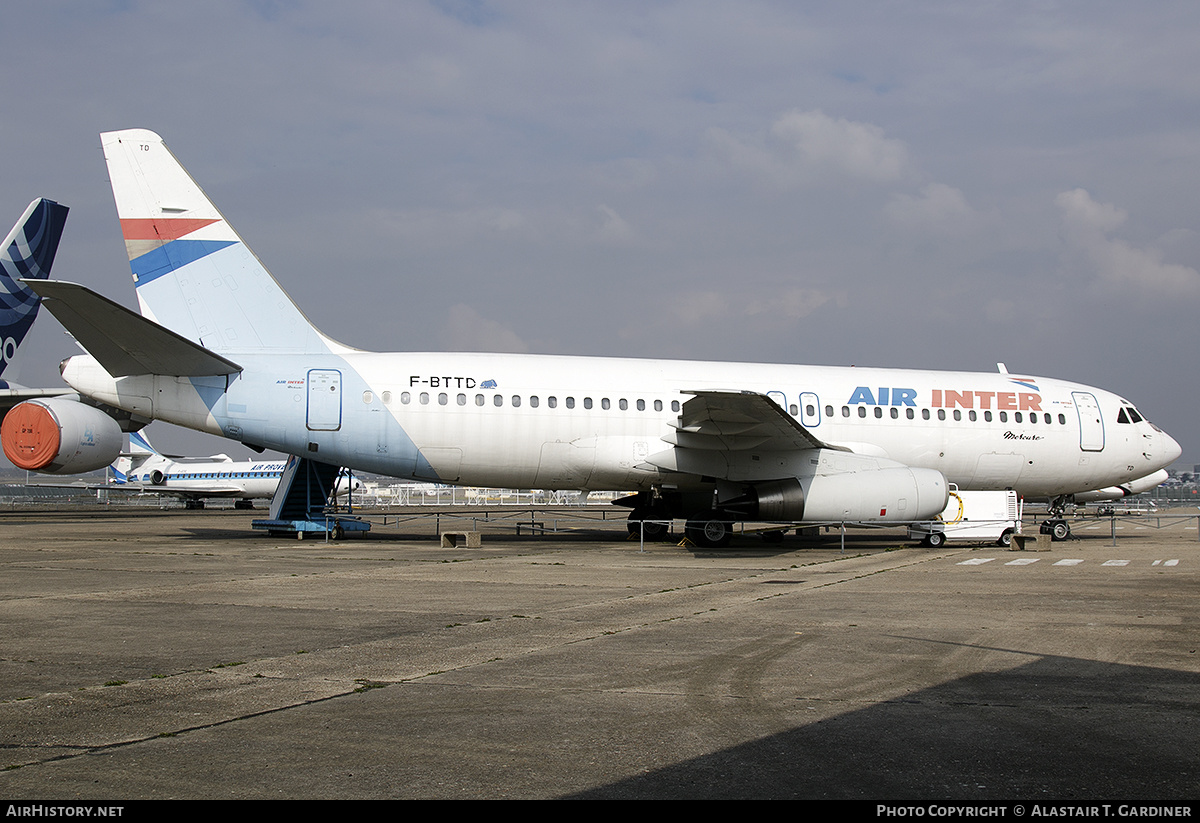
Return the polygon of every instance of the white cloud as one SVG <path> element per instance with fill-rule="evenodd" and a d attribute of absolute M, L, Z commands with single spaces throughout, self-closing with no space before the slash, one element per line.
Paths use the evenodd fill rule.
<path fill-rule="evenodd" d="M 611 207 L 601 204 L 598 208 L 601 224 L 598 234 L 600 240 L 613 242 L 623 242 L 633 238 L 634 232 L 627 222 Z"/>
<path fill-rule="evenodd" d="M 968 203 L 960 190 L 942 183 L 930 183 L 923 188 L 919 196 L 895 193 L 884 209 L 886 216 L 894 222 L 906 228 L 922 230 L 931 233 L 956 233 L 972 229 L 977 221 L 977 214 Z"/>
<path fill-rule="evenodd" d="M 878 183 L 896 182 L 909 173 L 910 165 L 907 149 L 904 142 L 886 137 L 882 128 L 872 124 L 831 117 L 820 110 L 806 111 L 795 110 L 784 114 L 773 123 L 766 135 L 738 136 L 722 129 L 709 130 L 708 141 L 714 152 L 732 167 L 769 179 L 778 184 L 792 185 L 803 181 L 849 179 Z"/>
<path fill-rule="evenodd" d="M 1139 248 L 1109 235 L 1124 223 L 1129 214 L 1113 205 L 1095 201 L 1086 190 L 1080 188 L 1058 194 L 1055 201 L 1063 215 L 1064 237 L 1068 259 L 1092 277 L 1094 287 L 1104 291 L 1118 291 L 1122 297 L 1188 298 L 1200 297 L 1200 273 L 1193 268 L 1179 264 L 1164 262 L 1162 252 L 1153 248 Z"/>
<path fill-rule="evenodd" d="M 907 149 L 901 141 L 885 138 L 883 129 L 874 125 L 829 117 L 819 110 L 806 112 L 792 111 L 780 118 L 771 128 L 771 137 L 787 150 L 791 151 L 799 162 L 808 167 L 834 169 L 853 177 L 878 181 L 892 181 L 900 178 L 908 165 Z"/>
<path fill-rule="evenodd" d="M 529 347 L 520 336 L 500 322 L 485 318 L 469 305 L 458 303 L 449 308 L 446 326 L 443 331 L 443 343 L 448 350 L 457 351 L 483 351 L 524 353 L 529 351 Z"/>

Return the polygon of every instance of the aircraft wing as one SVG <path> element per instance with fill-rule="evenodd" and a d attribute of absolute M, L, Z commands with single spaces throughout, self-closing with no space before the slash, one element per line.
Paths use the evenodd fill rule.
<path fill-rule="evenodd" d="M 769 451 L 786 451 L 816 449 L 846 450 L 825 443 L 801 425 L 774 401 L 765 395 L 753 392 L 698 390 L 683 392 L 694 397 L 685 402 L 673 433 L 664 439 L 679 447 L 725 451 L 743 451 L 753 449 Z"/>
<path fill-rule="evenodd" d="M 10 385 L 6 388 L 0 389 L 0 420 L 9 411 L 17 405 L 27 400 L 78 394 L 71 388 L 55 389 L 35 389 Z"/>
<path fill-rule="evenodd" d="M 162 374 L 196 376 L 233 374 L 242 370 L 239 365 L 80 285 L 63 281 L 22 279 L 24 283 L 42 298 L 42 303 L 109 374 L 115 377 L 145 374 Z"/>
<path fill-rule="evenodd" d="M 166 487 L 146 486 L 143 491 L 157 494 L 175 496 L 182 498 L 195 498 L 199 499 L 213 497 L 220 497 L 237 496 L 244 493 L 245 489 L 235 486 L 215 486 L 191 489 L 183 489 Z"/>
<path fill-rule="evenodd" d="M 683 392 L 694 396 L 683 404 L 678 421 L 662 439 L 674 448 L 648 456 L 647 463 L 662 470 L 740 481 L 795 476 L 798 465 L 810 460 L 815 452 L 822 450 L 849 452 L 845 447 L 828 444 L 806 429 L 768 396 L 754 392 L 711 390 L 695 390 Z"/>

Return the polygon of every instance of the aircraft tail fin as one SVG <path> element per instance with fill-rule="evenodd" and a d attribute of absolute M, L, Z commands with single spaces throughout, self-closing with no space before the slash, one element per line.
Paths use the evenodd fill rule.
<path fill-rule="evenodd" d="M 130 444 L 130 453 L 133 458 L 154 456 L 159 454 L 152 445 L 143 431 L 131 432 L 129 436 Z"/>
<path fill-rule="evenodd" d="M 313 326 L 229 224 L 156 133 L 139 129 L 103 133 L 101 140 L 142 315 L 214 352 L 323 352 L 342 347 L 325 337 Z"/>
<path fill-rule="evenodd" d="M 48 277 L 56 254 L 68 211 L 67 206 L 43 198 L 32 201 L 0 247 L 0 374 L 12 360 L 35 318 L 39 307 L 39 296 L 22 283 L 20 279 L 44 279 Z"/>
<path fill-rule="evenodd" d="M 133 461 L 129 456 L 121 455 L 109 467 L 112 474 L 112 478 L 111 482 L 118 485 L 122 485 L 128 483 Z"/>

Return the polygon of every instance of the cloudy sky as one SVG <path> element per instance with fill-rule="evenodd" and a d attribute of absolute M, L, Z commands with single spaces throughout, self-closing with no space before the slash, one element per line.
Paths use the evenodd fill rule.
<path fill-rule="evenodd" d="M 133 307 L 133 291 L 98 139 L 100 131 L 136 127 L 157 131 L 298 303 L 324 331 L 348 344 L 382 350 L 486 350 L 989 370 L 1002 360 L 1011 371 L 1077 380 L 1123 393 L 1182 442 L 1185 465 L 1200 461 L 1196 327 L 1200 296 L 1200 3 L 1088 3 L 498 2 L 59 2 L 6 3 L 0 201 L 6 227 L 38 195 L 72 207 L 54 273 Z M 76 351 L 52 317 L 42 314 L 30 338 L 21 383 L 58 385 L 57 360 Z"/>

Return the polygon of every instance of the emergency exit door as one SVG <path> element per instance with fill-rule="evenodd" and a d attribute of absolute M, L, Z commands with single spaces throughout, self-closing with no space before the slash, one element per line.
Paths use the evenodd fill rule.
<path fill-rule="evenodd" d="M 307 428 L 312 431 L 335 431 L 340 429 L 341 417 L 341 376 L 339 371 L 315 369 L 308 372 L 307 413 Z"/>
<path fill-rule="evenodd" d="M 1080 450 L 1096 452 L 1103 450 L 1105 441 L 1104 425 L 1098 403 L 1094 395 L 1084 392 L 1072 392 L 1072 398 L 1077 410 L 1080 428 Z"/>

